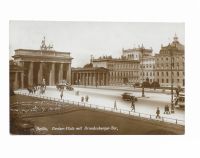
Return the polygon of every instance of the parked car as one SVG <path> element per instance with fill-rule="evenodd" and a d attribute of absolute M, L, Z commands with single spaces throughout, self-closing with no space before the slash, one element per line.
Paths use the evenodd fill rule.
<path fill-rule="evenodd" d="M 137 100 L 138 99 L 134 96 L 132 95 L 134 94 L 126 92 L 122 94 L 122 99 L 128 101 L 132 100 L 133 98 L 136 102 Z"/>

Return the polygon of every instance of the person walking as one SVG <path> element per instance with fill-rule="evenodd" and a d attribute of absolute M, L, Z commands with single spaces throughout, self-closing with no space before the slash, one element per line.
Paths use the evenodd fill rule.
<path fill-rule="evenodd" d="M 85 97 L 86 102 L 88 102 L 89 98 L 89 96 L 87 94 Z"/>
<path fill-rule="evenodd" d="M 62 88 L 60 96 L 62 100 L 63 94 L 63 90 Z"/>
<path fill-rule="evenodd" d="M 164 108 L 164 114 L 167 114 L 167 105 L 165 105 Z"/>
<path fill-rule="evenodd" d="M 135 100 L 134 96 L 131 100 L 131 104 L 132 110 L 130 111 L 133 111 L 133 109 L 135 113 Z"/>
<path fill-rule="evenodd" d="M 159 107 L 157 107 L 156 114 L 156 118 L 160 118 L 160 111 Z"/>
<path fill-rule="evenodd" d="M 84 102 L 84 97 L 82 95 L 81 100 L 81 102 Z"/>
<path fill-rule="evenodd" d="M 114 110 L 117 110 L 117 104 L 115 99 L 114 106 Z"/>
<path fill-rule="evenodd" d="M 166 110 L 167 108 L 166 113 L 169 114 L 170 114 L 170 109 L 169 105 L 166 105 Z"/>

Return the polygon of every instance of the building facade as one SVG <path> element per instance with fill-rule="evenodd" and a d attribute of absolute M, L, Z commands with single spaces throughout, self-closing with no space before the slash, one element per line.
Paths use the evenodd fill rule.
<path fill-rule="evenodd" d="M 142 46 L 138 46 L 138 48 L 128 49 L 122 49 L 122 58 L 135 60 L 139 61 L 140 64 L 139 69 L 139 78 L 138 82 L 141 84 L 145 81 L 147 81 L 151 83 L 154 81 L 154 77 L 155 63 L 155 59 L 153 55 L 153 49 L 147 49 L 143 47 L 143 44 Z"/>
<path fill-rule="evenodd" d="M 130 59 L 120 58 L 119 59 L 110 57 L 100 57 L 100 58 L 92 60 L 93 67 L 100 67 L 107 68 L 109 71 L 109 85 L 117 85 L 128 84 L 132 84 L 139 81 L 139 61 Z"/>
<path fill-rule="evenodd" d="M 99 67 L 92 68 L 94 67 L 89 67 L 91 68 L 72 68 L 72 84 L 75 85 L 80 85 L 89 86 L 87 85 L 94 86 L 104 86 L 109 84 L 109 73 L 108 69 L 101 67 L 97 68 Z"/>
<path fill-rule="evenodd" d="M 173 42 L 166 46 L 161 46 L 161 48 L 159 54 L 156 54 L 155 57 L 155 80 L 160 83 L 161 86 L 166 87 L 170 87 L 172 83 L 174 87 L 181 86 L 181 87 L 185 86 L 185 71 L 184 66 L 185 64 L 184 45 L 183 45 L 178 41 L 178 37 L 175 35 Z"/>
<path fill-rule="evenodd" d="M 20 66 L 18 66 L 12 59 L 10 62 L 10 88 L 13 90 L 20 88 L 24 88 L 24 68 Z"/>
<path fill-rule="evenodd" d="M 69 52 L 59 52 L 52 49 L 53 47 L 49 45 L 48 48 L 45 43 L 45 39 L 44 39 L 41 46 L 39 50 L 23 49 L 19 49 L 15 50 L 15 54 L 13 57 L 16 64 L 21 67 L 24 68 L 24 72 L 20 80 L 23 80 L 23 85 L 22 83 L 21 87 L 29 87 L 31 86 L 41 84 L 45 79 L 46 85 L 54 86 L 57 82 L 58 83 L 62 80 L 67 80 L 70 84 L 71 82 L 71 63 L 72 59 Z"/>
<path fill-rule="evenodd" d="M 140 60 L 144 60 L 140 62 L 140 83 L 144 82 L 145 81 L 149 81 L 147 82 L 151 83 L 155 81 L 155 57 L 151 55 L 147 55 L 149 56 L 144 56 L 143 59 Z"/>

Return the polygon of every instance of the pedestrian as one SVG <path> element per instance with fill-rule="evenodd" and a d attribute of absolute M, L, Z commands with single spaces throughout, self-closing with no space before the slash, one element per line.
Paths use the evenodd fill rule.
<path fill-rule="evenodd" d="M 135 98 L 132 98 L 131 103 L 132 110 L 130 111 L 134 110 L 135 113 Z"/>
<path fill-rule="evenodd" d="M 159 107 L 157 107 L 156 114 L 156 118 L 160 118 L 160 112 Z"/>
<path fill-rule="evenodd" d="M 167 111 L 167 114 L 170 114 L 170 109 L 169 105 L 165 105 L 168 107 L 166 107 Z"/>
<path fill-rule="evenodd" d="M 114 106 L 114 110 L 117 110 L 117 104 L 115 99 Z"/>
<path fill-rule="evenodd" d="M 60 93 L 61 100 L 63 96 L 63 90 L 61 90 L 61 95 Z"/>
<path fill-rule="evenodd" d="M 84 97 L 82 95 L 81 100 L 81 102 L 84 102 Z"/>
<path fill-rule="evenodd" d="M 88 102 L 89 98 L 89 96 L 87 94 L 85 97 L 86 102 Z"/>
<path fill-rule="evenodd" d="M 164 114 L 168 113 L 167 112 L 167 105 L 165 105 L 164 108 Z"/>

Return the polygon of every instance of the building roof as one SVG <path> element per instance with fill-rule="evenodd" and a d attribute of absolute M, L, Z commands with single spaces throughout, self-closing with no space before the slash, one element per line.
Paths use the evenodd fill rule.
<path fill-rule="evenodd" d="M 107 62 L 105 61 L 110 62 L 140 62 L 137 60 L 129 59 L 115 58 L 110 59 L 106 59 L 100 58 L 102 59 L 94 59 L 91 61 L 96 62 Z"/>
<path fill-rule="evenodd" d="M 72 71 L 108 71 L 109 69 L 102 67 L 94 67 L 90 68 L 72 68 Z"/>

